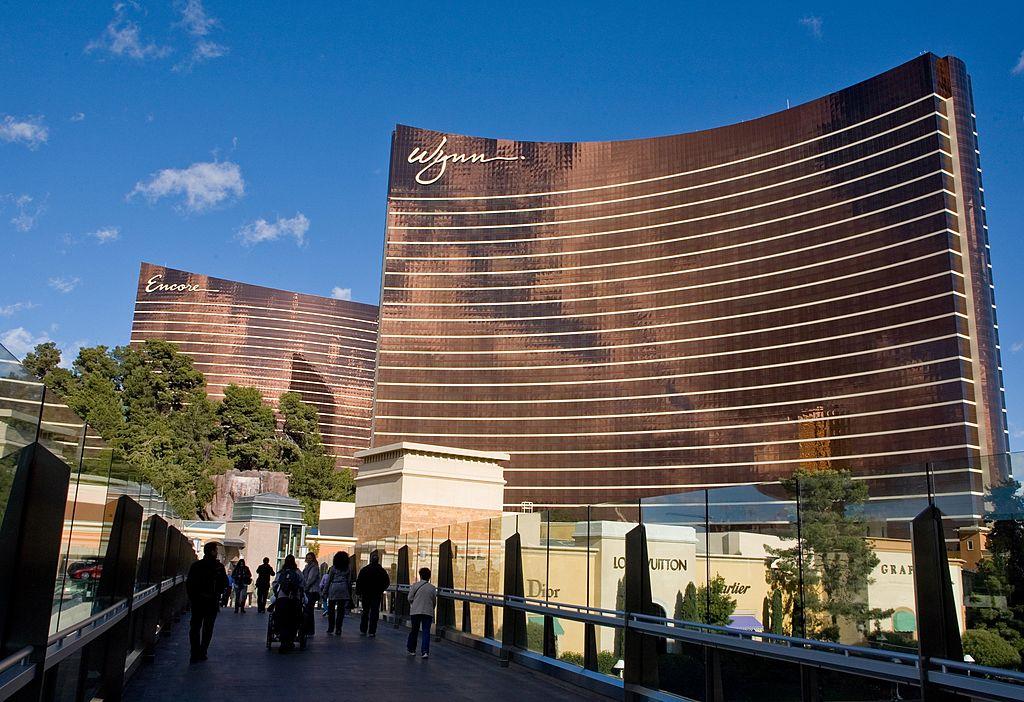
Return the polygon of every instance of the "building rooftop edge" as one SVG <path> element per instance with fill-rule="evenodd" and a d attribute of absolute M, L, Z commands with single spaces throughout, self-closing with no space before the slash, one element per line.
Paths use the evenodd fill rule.
<path fill-rule="evenodd" d="M 412 442 L 401 441 L 377 447 L 373 447 L 356 452 L 352 456 L 365 460 L 381 454 L 397 451 L 408 452 L 432 453 L 460 457 L 477 458 L 495 461 L 510 461 L 510 454 L 504 452 L 475 450 Z"/>

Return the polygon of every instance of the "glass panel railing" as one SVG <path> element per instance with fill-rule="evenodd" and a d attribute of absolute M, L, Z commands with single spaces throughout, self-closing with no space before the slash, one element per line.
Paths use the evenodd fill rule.
<path fill-rule="evenodd" d="M 505 542 L 514 533 L 520 538 L 524 595 L 539 604 L 580 606 L 620 612 L 624 609 L 627 535 L 641 522 L 645 527 L 653 615 L 672 627 L 693 630 L 705 625 L 727 627 L 735 637 L 774 646 L 774 636 L 805 638 L 852 647 L 850 655 L 878 656 L 877 649 L 916 656 L 919 618 L 910 523 L 931 504 L 941 509 L 949 569 L 942 577 L 952 588 L 955 614 L 968 654 L 990 664 L 1017 669 L 1024 625 L 1024 503 L 1020 484 L 1008 479 L 1020 456 L 974 457 L 888 468 L 880 479 L 871 467 L 848 470 L 820 461 L 797 469 L 790 479 L 753 484 L 716 486 L 710 476 L 699 476 L 692 491 L 648 497 L 637 502 L 507 513 L 491 519 L 437 526 L 399 537 L 395 544 L 409 544 L 411 575 L 420 567 L 437 568 L 441 542 L 452 540 L 454 585 L 457 590 L 503 594 Z M 717 651 L 716 666 L 726 698 L 743 700 L 750 690 L 741 681 L 758 680 L 775 686 L 779 699 L 799 699 L 801 684 L 798 666 L 780 663 L 769 655 Z M 694 699 L 703 699 L 711 648 L 699 639 L 688 643 L 669 637 L 656 641 L 662 689 Z M 855 672 L 823 671 L 827 699 L 881 700 L 916 694 L 913 682 L 873 681 Z M 588 627 L 569 615 L 549 615 L 557 656 L 565 663 L 583 666 Z M 600 671 L 617 674 L 622 665 L 623 629 L 597 626 L 596 639 Z M 528 649 L 544 654 L 546 614 L 526 611 Z M 486 607 L 472 603 L 467 618 L 456 604 L 456 626 L 478 637 L 483 633 Z M 502 613 L 499 605 L 492 609 L 495 635 L 501 637 Z M 915 659 L 893 655 L 897 663 Z"/>
<path fill-rule="evenodd" d="M 17 360 L 4 348 L 0 345 L 0 458 L 7 457 L 36 440 L 38 434 L 44 391 L 43 385 L 26 371 Z"/>
<path fill-rule="evenodd" d="M 964 653 L 980 665 L 1018 671 L 1024 670 L 1024 532 L 1024 489 L 1016 478 L 1024 475 L 1024 454 L 1014 454 L 1005 466 L 980 465 L 980 478 L 994 476 L 998 480 L 973 491 L 971 504 L 982 515 L 979 521 L 973 513 L 965 525 L 964 514 L 936 499 L 945 516 L 944 522 L 946 538 L 955 539 L 957 560 L 950 560 L 950 571 L 961 570 L 963 574 L 965 629 L 963 640 Z M 958 591 L 954 587 L 954 599 Z"/>

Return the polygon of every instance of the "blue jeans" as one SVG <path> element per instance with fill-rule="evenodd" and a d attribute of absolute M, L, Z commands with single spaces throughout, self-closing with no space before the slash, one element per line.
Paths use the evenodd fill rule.
<path fill-rule="evenodd" d="M 407 650 L 411 653 L 415 653 L 416 649 L 416 639 L 419 634 L 421 637 L 421 652 L 425 654 L 429 652 L 430 632 L 433 616 L 417 614 L 411 616 L 411 630 L 407 642 Z"/>

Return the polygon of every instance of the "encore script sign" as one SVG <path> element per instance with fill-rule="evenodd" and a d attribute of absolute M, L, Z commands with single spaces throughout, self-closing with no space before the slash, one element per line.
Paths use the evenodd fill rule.
<path fill-rule="evenodd" d="M 161 292 L 220 292 L 219 290 L 203 288 L 200 285 L 188 282 L 172 283 L 163 282 L 163 278 L 162 274 L 156 274 L 147 280 L 145 291 L 146 293 Z"/>
<path fill-rule="evenodd" d="M 514 161 L 525 160 L 526 156 L 488 156 L 477 153 L 445 153 L 444 148 L 447 142 L 447 137 L 443 137 L 441 141 L 432 151 L 418 147 L 414 148 L 407 157 L 408 164 L 424 164 L 423 168 L 418 171 L 415 178 L 418 183 L 424 185 L 429 185 L 440 179 L 445 173 L 449 163 L 486 163 L 496 161 Z"/>

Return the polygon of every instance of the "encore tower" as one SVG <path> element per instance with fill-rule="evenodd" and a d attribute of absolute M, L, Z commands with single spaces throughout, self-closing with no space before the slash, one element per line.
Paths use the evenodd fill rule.
<path fill-rule="evenodd" d="M 143 263 L 140 272 L 131 337 L 132 344 L 155 338 L 174 342 L 205 376 L 210 397 L 219 401 L 227 384 L 257 387 L 273 405 L 283 392 L 298 392 L 304 401 L 317 407 L 325 447 L 337 458 L 337 465 L 357 466 L 352 454 L 369 446 L 377 320 L 377 306 L 262 287 Z"/>
<path fill-rule="evenodd" d="M 511 453 L 506 505 L 566 506 L 651 496 L 694 487 L 775 480 L 802 466 L 830 465 L 870 477 L 875 495 L 907 496 L 910 487 L 898 478 L 927 462 L 958 461 L 936 477 L 937 492 L 969 499 L 1002 473 L 1001 464 L 972 459 L 1007 451 L 992 281 L 970 79 L 961 60 L 929 54 L 840 92 L 770 116 L 702 132 L 630 141 L 590 143 L 541 143 L 470 137 L 399 126 L 393 136 L 380 328 L 374 444 L 405 440 Z"/>

